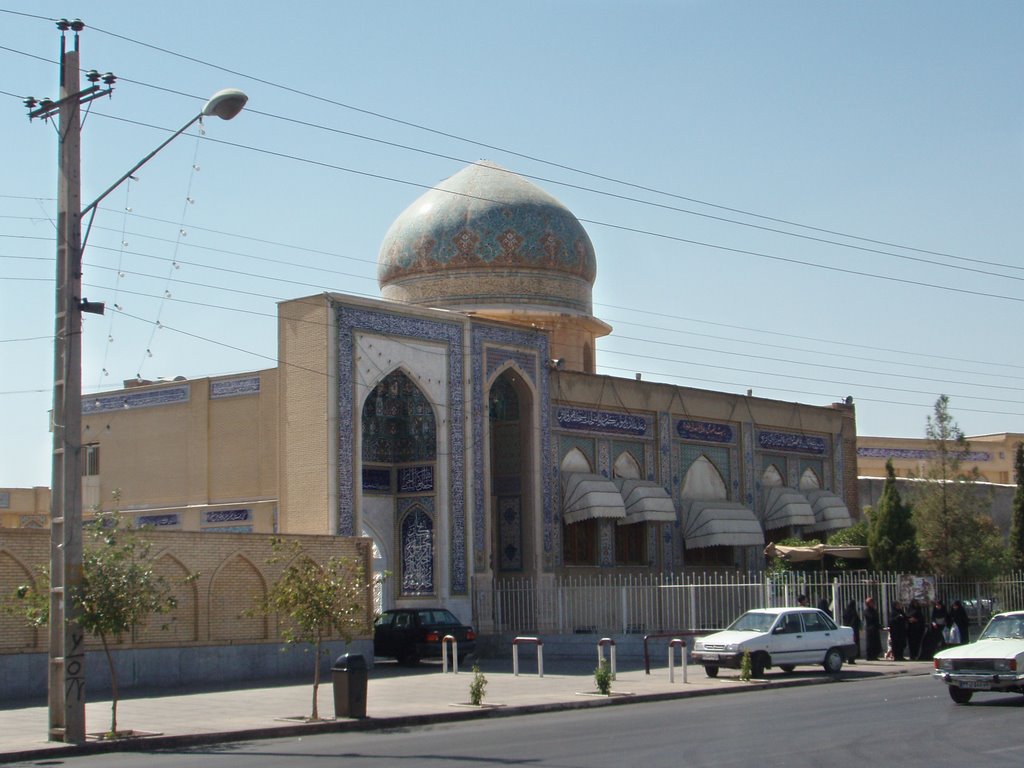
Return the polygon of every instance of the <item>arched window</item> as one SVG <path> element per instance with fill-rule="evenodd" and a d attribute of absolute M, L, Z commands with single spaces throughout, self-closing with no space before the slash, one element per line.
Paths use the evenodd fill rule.
<path fill-rule="evenodd" d="M 641 469 L 637 459 L 627 452 L 622 452 L 616 459 L 613 466 L 614 477 L 618 478 L 637 479 L 642 479 Z"/>
<path fill-rule="evenodd" d="M 762 475 L 762 486 L 766 488 L 773 487 L 781 487 L 785 486 L 785 482 L 783 476 L 775 465 L 769 465 L 764 471 Z"/>
<path fill-rule="evenodd" d="M 362 445 L 363 461 L 388 464 L 433 461 L 436 455 L 436 435 L 435 420 L 432 405 L 420 389 L 402 371 L 393 371 L 377 385 L 364 402 L 362 412 Z"/>
<path fill-rule="evenodd" d="M 728 498 L 727 487 L 719 471 L 706 456 L 699 456 L 691 465 L 684 478 L 682 489 L 682 497 L 689 500 L 724 500 Z"/>
<path fill-rule="evenodd" d="M 821 482 L 814 470 L 809 467 L 804 470 L 801 476 L 799 483 L 799 490 L 816 490 L 821 488 Z"/>

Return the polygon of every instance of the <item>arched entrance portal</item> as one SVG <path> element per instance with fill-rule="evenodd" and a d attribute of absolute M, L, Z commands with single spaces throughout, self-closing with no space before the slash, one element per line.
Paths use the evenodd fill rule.
<path fill-rule="evenodd" d="M 381 594 L 381 606 L 405 599 L 439 596 L 437 537 L 439 526 L 436 503 L 437 439 L 434 407 L 423 391 L 402 370 L 394 370 L 380 381 L 364 401 L 361 413 L 363 502 L 364 527 L 372 529 L 383 546 L 378 547 L 381 557 L 375 568 L 387 569 L 394 576 L 383 584 L 387 594 Z"/>
<path fill-rule="evenodd" d="M 489 422 L 489 471 L 491 491 L 491 565 L 497 578 L 523 576 L 534 570 L 536 563 L 535 487 L 535 431 L 533 427 L 533 394 L 516 369 L 507 369 L 493 381 L 488 394 Z"/>

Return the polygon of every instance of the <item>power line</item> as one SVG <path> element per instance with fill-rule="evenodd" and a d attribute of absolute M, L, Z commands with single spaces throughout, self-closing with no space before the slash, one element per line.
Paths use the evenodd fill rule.
<path fill-rule="evenodd" d="M 95 31 L 175 57 L 179 58 L 313 100 L 339 107 L 369 116 L 482 148 L 492 150 L 585 176 L 635 189 L 777 223 L 855 240 L 968 262 L 982 263 L 1014 269 L 1024 269 L 1018 265 L 995 264 L 943 252 L 893 243 L 771 216 L 682 195 L 582 169 L 572 166 L 427 126 L 413 121 L 398 118 L 288 86 L 283 84 L 216 64 L 96 27 L 90 27 Z"/>

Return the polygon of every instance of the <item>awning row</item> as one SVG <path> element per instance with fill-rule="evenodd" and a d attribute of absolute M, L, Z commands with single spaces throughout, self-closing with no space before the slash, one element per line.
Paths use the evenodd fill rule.
<path fill-rule="evenodd" d="M 673 522 L 676 518 L 675 506 L 665 489 L 653 481 L 617 478 L 613 480 L 594 474 L 576 473 L 569 475 L 566 487 L 566 502 L 563 520 L 570 524 L 589 519 L 602 518 L 615 518 L 619 524 L 631 524 L 641 522 Z"/>
<path fill-rule="evenodd" d="M 721 500 L 695 500 L 685 502 L 683 513 L 683 535 L 687 549 L 724 545 L 731 546 L 759 546 L 764 544 L 764 531 L 789 526 L 801 526 L 807 530 L 824 532 L 849 527 L 852 520 L 844 502 L 838 496 L 823 490 L 802 491 L 785 487 L 767 488 L 763 525 L 750 508 L 740 503 Z M 564 522 L 571 524 L 590 519 L 613 518 L 621 525 L 642 522 L 674 522 L 676 518 L 675 504 L 663 487 L 654 482 L 636 479 L 609 479 L 597 474 L 573 473 L 567 477 Z"/>

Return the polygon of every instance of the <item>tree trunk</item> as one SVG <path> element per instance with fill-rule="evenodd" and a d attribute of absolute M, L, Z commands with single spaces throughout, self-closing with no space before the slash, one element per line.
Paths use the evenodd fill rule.
<path fill-rule="evenodd" d="M 109 648 L 105 633 L 100 633 L 101 642 L 106 656 L 110 673 L 112 698 L 112 708 L 110 732 L 113 736 L 117 734 L 117 716 L 118 694 L 118 688 L 116 671 L 111 652 Z"/>
<path fill-rule="evenodd" d="M 320 669 L 321 641 L 319 636 L 315 643 L 315 663 L 313 689 L 312 704 L 312 711 L 311 720 L 318 720 L 318 690 L 320 679 Z"/>

